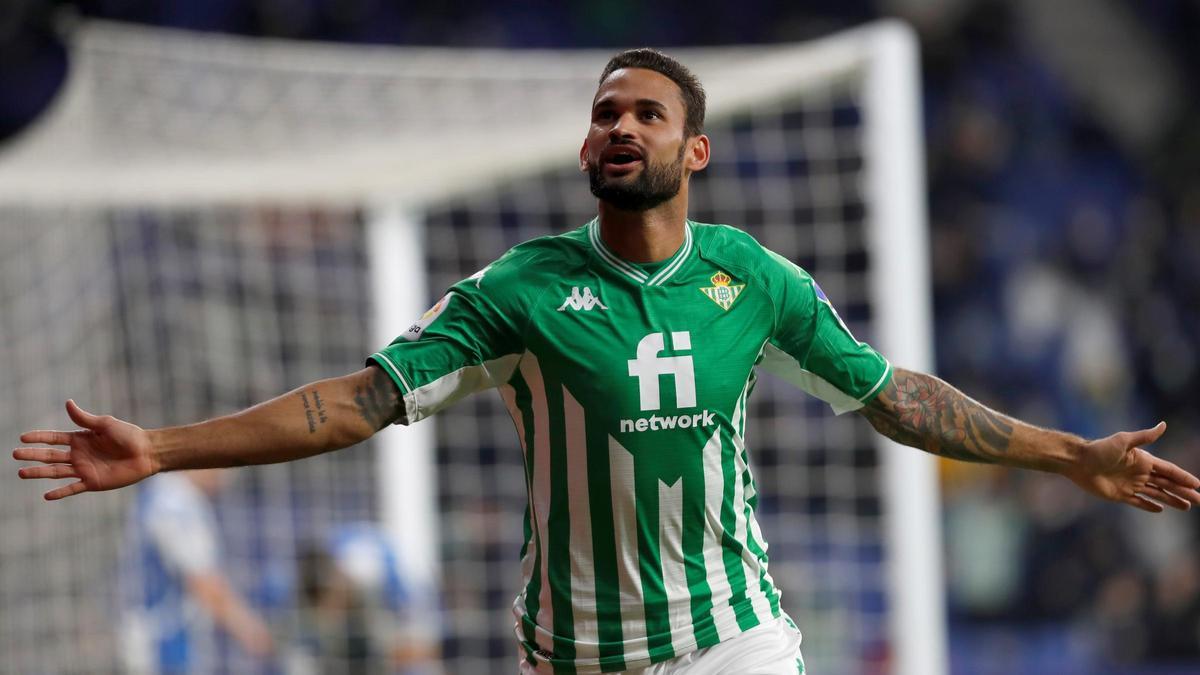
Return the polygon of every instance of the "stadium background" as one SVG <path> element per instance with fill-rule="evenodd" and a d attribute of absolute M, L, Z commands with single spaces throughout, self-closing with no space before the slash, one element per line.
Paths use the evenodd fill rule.
<path fill-rule="evenodd" d="M 266 0 L 165 3 L 113 0 L 106 2 L 13 2 L 0 14 L 0 135 L 13 136 L 50 102 L 66 71 L 65 53 L 54 32 L 64 13 L 185 28 L 302 39 L 457 46 L 588 47 L 713 45 L 804 40 L 888 14 L 906 17 L 922 35 L 938 373 L 981 400 L 1032 421 L 1092 436 L 1166 420 L 1171 428 L 1158 451 L 1194 470 L 1200 466 L 1200 426 L 1192 393 L 1200 376 L 1200 127 L 1196 107 L 1200 51 L 1192 39 L 1200 25 L 1200 7 L 1186 0 L 1025 2 L 921 1 L 770 3 L 464 3 L 402 7 L 388 3 Z M 1066 672 L 1075 664 L 1110 663 L 1117 672 L 1186 672 L 1200 664 L 1200 572 L 1193 516 L 1153 517 L 1087 500 L 1054 477 L 954 465 L 944 469 L 947 578 L 953 659 L 958 672 L 985 672 L 1020 651 L 1025 672 Z"/>

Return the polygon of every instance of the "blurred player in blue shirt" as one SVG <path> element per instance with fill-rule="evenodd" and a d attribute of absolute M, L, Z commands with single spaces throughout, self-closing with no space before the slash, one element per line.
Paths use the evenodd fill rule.
<path fill-rule="evenodd" d="M 231 586 L 221 569 L 216 524 L 210 497 L 220 490 L 225 477 L 220 469 L 159 474 L 141 485 L 131 510 L 119 581 L 121 652 L 126 670 L 133 673 L 207 673 L 215 671 L 215 627 L 225 631 L 249 654 L 263 658 L 273 652 L 273 641 L 266 625 Z"/>

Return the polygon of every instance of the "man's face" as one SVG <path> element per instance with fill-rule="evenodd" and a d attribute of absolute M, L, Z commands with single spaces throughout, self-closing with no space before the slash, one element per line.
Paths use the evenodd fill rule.
<path fill-rule="evenodd" d="M 678 86 L 664 75 L 647 69 L 628 68 L 614 71 L 599 88 L 593 105 L 590 128 L 581 152 L 581 166 L 589 175 L 591 191 L 598 198 L 621 210 L 642 211 L 655 207 L 677 195 L 686 174 L 684 158 L 688 145 L 683 132 L 685 111 Z"/>

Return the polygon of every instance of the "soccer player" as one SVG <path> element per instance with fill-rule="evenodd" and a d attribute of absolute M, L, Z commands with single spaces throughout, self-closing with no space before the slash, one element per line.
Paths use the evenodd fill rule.
<path fill-rule="evenodd" d="M 127 673 L 211 673 L 217 665 L 209 661 L 214 642 L 213 626 L 228 633 L 250 656 L 267 657 L 274 649 L 272 637 L 263 619 L 236 592 L 221 569 L 215 517 L 209 498 L 218 492 L 227 476 L 219 469 L 159 474 L 142 483 L 132 507 L 119 577 L 121 654 Z"/>
<path fill-rule="evenodd" d="M 287 461 L 359 443 L 392 422 L 412 424 L 477 391 L 498 387 L 523 444 L 527 489 L 521 587 L 513 607 L 521 672 L 607 672 L 802 673 L 799 632 L 780 608 L 780 596 L 766 565 L 766 543 L 754 516 L 755 490 L 744 445 L 747 403 L 759 366 L 828 402 L 836 412 L 858 411 L 884 436 L 944 457 L 1058 472 L 1097 496 L 1153 512 L 1200 503 L 1197 477 L 1141 448 L 1161 437 L 1166 425 L 1090 441 L 1060 432 L 1040 429 L 988 409 L 933 376 L 897 368 L 849 332 L 823 291 L 806 272 L 735 228 L 687 220 L 689 177 L 709 163 L 710 141 L 702 132 L 706 97 L 687 68 L 657 51 L 642 49 L 618 53 L 603 70 L 578 162 L 598 200 L 598 217 L 571 232 L 526 242 L 454 287 L 398 339 L 369 357 L 363 371 L 309 385 L 238 413 L 189 426 L 148 430 L 66 404 L 80 431 L 29 431 L 21 440 L 70 448 L 18 448 L 14 457 L 46 464 L 20 469 L 23 478 L 77 478 L 45 494 L 50 499 L 128 485 L 160 471 Z"/>

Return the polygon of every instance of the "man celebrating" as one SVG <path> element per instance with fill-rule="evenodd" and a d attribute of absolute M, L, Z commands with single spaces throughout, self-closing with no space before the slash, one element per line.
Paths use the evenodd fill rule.
<path fill-rule="evenodd" d="M 1028 425 L 987 409 L 935 377 L 892 367 L 882 356 L 853 336 L 811 276 L 737 229 L 687 220 L 689 178 L 709 162 L 709 140 L 702 132 L 706 97 L 699 83 L 681 64 L 654 50 L 638 49 L 616 55 L 602 72 L 579 162 L 598 200 L 598 217 L 576 230 L 524 243 L 452 289 L 396 341 L 369 357 L 367 368 L 345 377 L 322 380 L 239 413 L 188 426 L 150 430 L 86 412 L 68 400 L 67 413 L 83 431 L 29 431 L 21 441 L 69 446 L 69 450 L 25 447 L 13 456 L 46 464 L 20 469 L 23 478 L 78 478 L 47 493 L 48 499 L 125 486 L 161 471 L 286 461 L 353 445 L 393 422 L 413 424 L 475 391 L 498 386 L 522 441 L 528 492 L 521 590 L 514 604 L 522 672 L 612 671 L 802 673 L 799 632 L 780 607 L 780 595 L 767 569 L 766 546 L 755 517 L 756 492 L 744 443 L 747 402 L 759 365 L 843 411 L 857 410 L 888 438 L 946 457 L 1058 472 L 1093 494 L 1153 512 L 1200 503 L 1197 477 L 1140 449 L 1162 435 L 1166 425 L 1092 441 Z"/>

